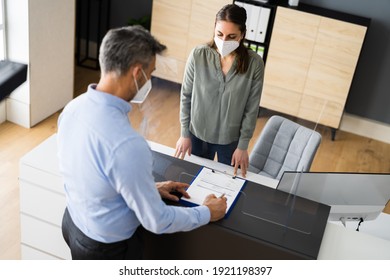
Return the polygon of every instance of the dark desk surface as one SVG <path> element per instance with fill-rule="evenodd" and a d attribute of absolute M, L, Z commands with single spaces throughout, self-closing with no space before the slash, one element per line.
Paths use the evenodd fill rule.
<path fill-rule="evenodd" d="M 166 258 L 181 259 L 285 259 L 316 259 L 319 251 L 330 208 L 329 206 L 298 197 L 290 196 L 286 193 L 252 182 L 248 181 L 229 216 L 219 221 L 205 226 L 191 232 L 156 236 L 151 239 L 157 242 L 153 246 L 149 244 L 147 258 L 162 259 Z M 201 166 L 154 151 L 154 175 L 156 181 L 170 180 L 183 181 L 189 183 L 199 171 Z M 170 241 L 177 245 L 175 250 L 169 249 Z M 166 249 L 170 251 L 168 255 L 161 243 L 166 243 Z M 156 253 L 156 246 L 164 252 Z M 184 249 L 180 251 L 177 247 L 178 243 Z M 218 253 L 219 246 L 222 251 Z M 212 249 L 207 249 L 210 245 Z"/>

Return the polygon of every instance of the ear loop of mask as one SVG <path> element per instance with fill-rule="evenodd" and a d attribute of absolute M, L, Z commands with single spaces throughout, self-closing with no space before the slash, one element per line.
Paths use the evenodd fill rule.
<path fill-rule="evenodd" d="M 144 137 L 146 139 L 155 132 L 156 128 L 158 127 L 159 121 L 154 123 L 150 126 L 149 120 L 153 113 L 150 107 L 147 103 L 148 103 L 147 99 L 146 98 L 145 102 L 139 103 L 132 103 L 133 105 L 137 105 L 139 112 L 141 121 L 139 124 L 138 133 Z M 147 77 L 145 73 L 141 67 L 141 70 L 146 81 L 148 81 Z M 137 90 L 137 93 L 139 90 L 138 83 L 136 79 L 134 79 Z"/>

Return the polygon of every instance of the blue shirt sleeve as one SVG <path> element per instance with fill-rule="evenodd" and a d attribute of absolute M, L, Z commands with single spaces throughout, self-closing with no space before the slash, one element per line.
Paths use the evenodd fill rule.
<path fill-rule="evenodd" d="M 148 230 L 157 234 L 191 230 L 208 223 L 210 219 L 210 214 L 209 209 L 205 206 L 201 206 L 190 208 L 171 206 L 166 205 L 162 200 L 160 195 L 155 185 L 154 178 L 152 173 L 153 167 L 153 158 L 150 149 L 145 140 L 140 137 L 138 139 L 124 142 L 115 149 L 111 159 L 108 172 L 111 183 L 122 196 L 125 202 L 134 213 L 142 225 Z"/>

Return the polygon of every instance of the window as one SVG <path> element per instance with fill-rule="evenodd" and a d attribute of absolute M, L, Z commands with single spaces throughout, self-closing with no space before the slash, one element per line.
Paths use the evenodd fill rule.
<path fill-rule="evenodd" d="M 0 60 L 3 60 L 5 57 L 5 25 L 4 0 L 0 0 Z"/>

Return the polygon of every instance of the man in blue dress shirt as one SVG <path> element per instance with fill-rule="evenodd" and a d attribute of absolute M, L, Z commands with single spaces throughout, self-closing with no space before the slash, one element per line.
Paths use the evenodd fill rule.
<path fill-rule="evenodd" d="M 178 200 L 171 192 L 176 191 L 188 196 L 185 189 L 188 185 L 177 182 L 165 182 L 155 183 L 152 173 L 153 162 L 152 153 L 146 141 L 132 128 L 128 116 L 131 106 L 129 102 L 143 103 L 151 88 L 151 74 L 155 68 L 156 54 L 160 54 L 166 48 L 153 38 L 148 31 L 140 27 L 126 27 L 110 30 L 104 38 L 101 45 L 99 59 L 102 74 L 98 84 L 89 85 L 87 92 L 71 101 L 64 109 L 58 120 L 58 152 L 61 174 L 63 175 L 67 204 L 62 224 L 63 236 L 70 248 L 73 259 L 142 259 L 142 241 L 138 229 L 140 225 L 154 233 L 169 233 L 192 230 L 224 216 L 226 209 L 226 199 L 213 196 L 207 196 L 202 206 L 188 208 L 166 205 L 161 198 Z"/>

